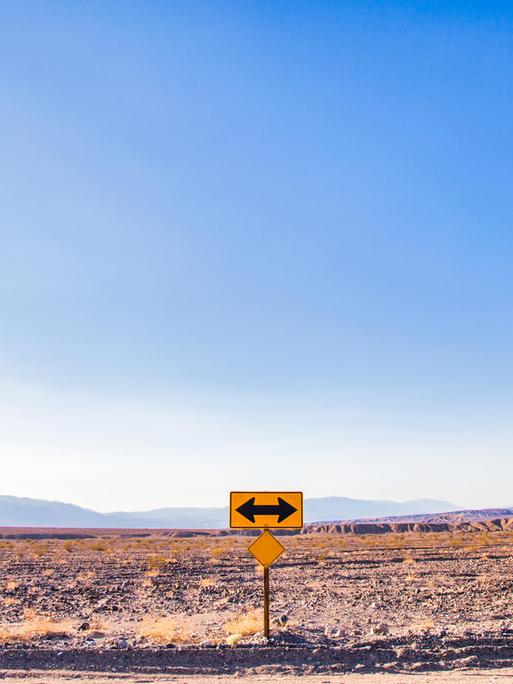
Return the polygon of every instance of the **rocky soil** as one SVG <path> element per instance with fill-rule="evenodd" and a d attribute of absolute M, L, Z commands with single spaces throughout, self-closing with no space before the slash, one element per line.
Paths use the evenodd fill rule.
<path fill-rule="evenodd" d="M 78 680 L 94 684 L 231 684 L 242 679 L 249 684 L 274 684 L 278 681 L 282 684 L 298 684 L 298 675 L 280 675 L 279 679 L 274 675 L 229 675 L 225 676 L 209 675 L 178 675 L 146 674 L 142 676 L 126 674 L 75 672 L 52 670 L 51 672 L 39 671 L 0 671 L 0 679 L 4 678 L 13 683 L 34 684 L 70 684 Z M 502 684 L 513 679 L 513 669 L 504 668 L 500 669 L 476 670 L 457 670 L 437 672 L 408 673 L 348 673 L 341 675 L 314 674 L 301 676 L 301 684 L 406 684 L 414 680 L 415 684 Z"/>
<path fill-rule="evenodd" d="M 81 539 L 21 539 L 0 541 L 0 669 L 4 674 L 26 669 L 184 675 L 276 674 L 289 675 L 383 672 L 423 672 L 513 666 L 513 536 L 507 532 L 460 534 L 413 533 L 359 536 L 348 534 L 313 534 L 281 538 L 287 551 L 271 569 L 271 604 L 273 635 L 268 644 L 261 634 L 262 574 L 247 551 L 247 537 L 198 537 L 183 539 L 142 532 L 135 536 L 105 531 L 86 535 Z"/>

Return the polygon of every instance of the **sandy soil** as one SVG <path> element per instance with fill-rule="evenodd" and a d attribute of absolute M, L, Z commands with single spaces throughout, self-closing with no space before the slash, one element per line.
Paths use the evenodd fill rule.
<path fill-rule="evenodd" d="M 225 675 L 288 677 L 323 675 L 318 681 L 351 681 L 346 673 L 398 673 L 399 679 L 413 672 L 417 683 L 426 671 L 442 671 L 445 678 L 462 669 L 513 667 L 513 538 L 510 532 L 460 534 L 316 535 L 281 538 L 287 552 L 271 570 L 273 639 L 267 644 L 261 633 L 262 575 L 247 552 L 248 538 L 233 537 L 177 539 L 152 535 L 132 537 L 104 533 L 102 538 L 75 540 L 16 540 L 0 542 L 0 670 L 9 672 L 60 671 L 135 675 L 134 683 L 162 672 L 172 681 L 208 674 L 210 678 Z"/>

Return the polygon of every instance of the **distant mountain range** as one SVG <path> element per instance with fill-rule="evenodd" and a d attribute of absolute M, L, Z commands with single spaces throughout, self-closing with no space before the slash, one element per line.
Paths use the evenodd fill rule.
<path fill-rule="evenodd" d="M 0 496 L 0 526 L 27 527 L 113 528 L 142 528 L 211 529 L 226 528 L 228 524 L 228 508 L 180 508 L 176 507 L 164 508 L 143 512 L 122 512 L 102 513 L 65 503 L 10 496 Z M 344 497 L 307 498 L 304 503 L 305 515 L 305 522 L 349 521 L 412 515 L 446 513 L 457 511 L 462 509 L 448 502 L 428 499 L 421 499 L 404 502 L 398 502 L 383 500 L 361 500 Z"/>

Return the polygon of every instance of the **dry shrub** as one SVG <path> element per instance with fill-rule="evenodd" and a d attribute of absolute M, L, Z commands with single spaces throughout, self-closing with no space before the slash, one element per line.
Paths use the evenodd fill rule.
<path fill-rule="evenodd" d="M 254 566 L 254 570 L 256 575 L 259 576 L 263 576 L 264 572 L 264 566 L 262 565 L 258 562 L 256 562 Z"/>
<path fill-rule="evenodd" d="M 234 615 L 225 625 L 225 630 L 228 635 L 238 635 L 240 637 L 257 633 L 263 631 L 263 616 L 261 611 L 254 610 L 240 615 Z"/>
<path fill-rule="evenodd" d="M 316 559 L 318 564 L 321 565 L 325 565 L 328 559 L 328 552 L 324 550 L 320 550 L 318 554 Z"/>
<path fill-rule="evenodd" d="M 416 624 L 416 628 L 421 630 L 424 631 L 428 631 L 434 629 L 436 625 L 435 621 L 432 619 L 425 618 L 427 619 L 420 621 Z"/>
<path fill-rule="evenodd" d="M 160 556 L 154 555 L 149 558 L 147 562 L 148 569 L 146 574 L 150 577 L 154 577 L 159 575 L 161 570 L 168 564 L 169 560 L 167 557 Z"/>
<path fill-rule="evenodd" d="M 89 638 L 96 639 L 105 637 L 109 635 L 114 631 L 112 624 L 102 619 L 98 618 L 90 622 L 88 631 L 87 632 L 87 637 Z"/>
<path fill-rule="evenodd" d="M 366 534 L 362 534 L 358 536 L 358 543 L 360 546 L 367 547 L 372 547 L 374 544 L 374 542 L 371 535 Z"/>
<path fill-rule="evenodd" d="M 213 578 L 202 578 L 199 583 L 200 588 L 206 588 L 215 586 L 216 582 Z"/>
<path fill-rule="evenodd" d="M 388 540 L 390 545 L 394 548 L 400 548 L 404 543 L 404 539 L 402 535 L 397 533 L 393 533 Z"/>
<path fill-rule="evenodd" d="M 490 585 L 490 576 L 485 574 L 481 574 L 476 577 L 478 584 L 482 587 L 484 587 Z"/>
<path fill-rule="evenodd" d="M 138 626 L 138 630 L 139 635 L 159 644 L 168 643 L 186 642 L 191 639 L 188 633 L 170 617 L 161 617 L 159 618 L 145 618 Z"/>
<path fill-rule="evenodd" d="M 15 624 L 4 625 L 0 629 L 0 642 L 17 641 L 28 641 L 35 638 L 44 637 L 65 638 L 74 633 L 73 625 L 71 620 L 66 620 L 56 621 L 44 616 L 39 615 L 31 611 L 26 611 L 23 622 Z"/>
<path fill-rule="evenodd" d="M 153 578 L 158 575 L 158 573 L 155 575 L 150 572 L 145 575 L 141 581 L 140 584 L 141 589 L 145 590 L 146 591 L 150 590 L 154 590 L 157 586 Z"/>
<path fill-rule="evenodd" d="M 225 553 L 225 549 L 221 546 L 214 546 L 210 551 L 212 559 L 216 561 L 220 560 Z"/>
<path fill-rule="evenodd" d="M 92 579 L 97 575 L 94 571 L 89 570 L 87 571 L 83 571 L 78 574 L 76 579 L 80 582 L 87 582 Z"/>
<path fill-rule="evenodd" d="M 493 543 L 490 534 L 485 532 L 481 532 L 476 534 L 475 534 L 473 538 L 474 546 L 477 549 L 491 545 Z"/>
<path fill-rule="evenodd" d="M 6 584 L 6 588 L 8 591 L 12 591 L 16 589 L 19 585 L 19 582 L 14 580 L 9 580 Z"/>
<path fill-rule="evenodd" d="M 310 591 L 316 591 L 321 590 L 325 587 L 324 583 L 320 580 L 316 579 L 314 580 L 310 580 L 306 586 L 305 585 L 305 590 Z"/>
<path fill-rule="evenodd" d="M 48 551 L 47 545 L 45 544 L 34 544 L 33 547 L 33 551 L 34 555 L 36 558 L 41 557 L 46 555 Z"/>
<path fill-rule="evenodd" d="M 465 544 L 464 540 L 461 535 L 458 535 L 454 534 L 449 540 L 448 544 L 452 547 L 461 547 Z"/>

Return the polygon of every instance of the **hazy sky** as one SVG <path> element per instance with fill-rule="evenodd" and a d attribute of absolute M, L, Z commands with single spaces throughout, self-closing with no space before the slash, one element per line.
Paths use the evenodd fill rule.
<path fill-rule="evenodd" d="M 445 498 L 463 506 L 513 505 L 513 5 L 509 2 L 316 1 L 192 2 L 65 2 L 4 0 L 0 4 L 0 420 L 1 493 L 65 500 L 103 510 L 152 508 L 168 505 L 224 505 L 230 488 L 302 488 L 307 496 L 342 495 L 363 498 Z"/>

